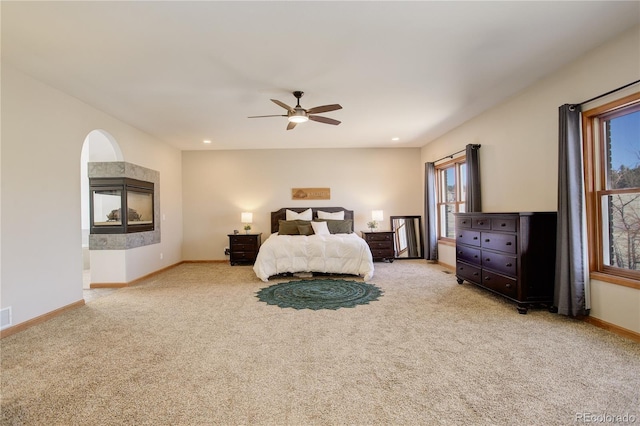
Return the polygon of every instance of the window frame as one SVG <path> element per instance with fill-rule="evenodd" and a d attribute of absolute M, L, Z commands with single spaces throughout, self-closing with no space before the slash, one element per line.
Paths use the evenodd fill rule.
<path fill-rule="evenodd" d="M 460 205 L 462 204 L 466 205 L 466 198 L 462 200 L 461 172 L 460 169 L 462 164 L 466 164 L 466 155 L 462 155 L 448 161 L 435 165 L 436 204 L 437 226 L 437 238 L 439 242 L 444 242 L 455 243 L 455 238 L 451 238 L 441 235 L 442 225 L 442 220 L 441 209 L 442 205 L 452 204 L 456 207 L 454 213 L 460 212 Z M 443 193 L 442 188 L 442 179 L 443 171 L 452 167 L 455 168 L 456 183 L 455 188 L 456 202 L 443 202 L 442 197 Z"/>
<path fill-rule="evenodd" d="M 602 281 L 634 288 L 640 289 L 640 270 L 633 270 L 606 265 L 604 261 L 603 214 L 601 210 L 601 197 L 614 194 L 639 193 L 637 189 L 628 188 L 620 189 L 608 189 L 606 163 L 607 159 L 605 137 L 602 132 L 601 120 L 613 118 L 632 113 L 640 109 L 640 91 L 582 112 L 583 154 L 586 206 L 589 271 L 591 277 Z"/>

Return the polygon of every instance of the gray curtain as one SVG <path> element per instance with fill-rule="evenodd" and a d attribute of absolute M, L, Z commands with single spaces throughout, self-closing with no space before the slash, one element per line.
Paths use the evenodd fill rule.
<path fill-rule="evenodd" d="M 466 167 L 467 171 L 466 186 L 467 191 L 466 198 L 466 212 L 482 212 L 480 180 L 479 149 L 482 146 L 478 144 L 468 144 L 465 149 L 466 153 Z"/>
<path fill-rule="evenodd" d="M 424 258 L 428 260 L 438 260 L 437 245 L 437 227 L 436 204 L 436 190 L 437 190 L 435 182 L 435 164 L 434 162 L 425 163 L 425 237 L 424 239 L 425 243 Z"/>
<path fill-rule="evenodd" d="M 556 259 L 554 305 L 560 314 L 573 316 L 589 314 L 587 277 L 588 269 L 586 251 L 586 224 L 584 190 L 582 146 L 580 128 L 581 109 L 579 105 L 564 105 L 559 108 L 559 128 L 558 205 L 556 248 Z"/>

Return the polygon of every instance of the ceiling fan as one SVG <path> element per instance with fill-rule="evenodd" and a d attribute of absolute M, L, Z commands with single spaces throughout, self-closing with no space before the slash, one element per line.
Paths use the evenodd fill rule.
<path fill-rule="evenodd" d="M 338 110 L 342 108 L 340 104 L 335 104 L 320 106 L 308 109 L 305 109 L 300 106 L 300 98 L 303 96 L 304 92 L 300 91 L 294 91 L 293 94 L 297 100 L 297 105 L 293 108 L 282 102 L 275 99 L 271 99 L 272 102 L 287 110 L 287 115 L 273 115 L 251 116 L 247 118 L 280 117 L 288 117 L 287 131 L 293 129 L 298 123 L 302 123 L 310 120 L 322 123 L 336 125 L 340 124 L 341 122 L 337 120 L 321 116 L 314 115 L 318 113 L 328 112 Z"/>

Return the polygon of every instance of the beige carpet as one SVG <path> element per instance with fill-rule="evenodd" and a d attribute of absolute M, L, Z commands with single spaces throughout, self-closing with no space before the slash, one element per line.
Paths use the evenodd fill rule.
<path fill-rule="evenodd" d="M 380 300 L 353 308 L 321 311 L 283 309 L 257 301 L 254 293 L 264 286 L 291 279 L 276 279 L 267 284 L 256 279 L 250 267 L 221 264 L 183 264 L 130 288 L 121 289 L 37 326 L 2 340 L 2 424 L 29 425 L 327 425 L 338 424 L 423 425 L 446 424 L 502 425 L 527 424 L 576 425 L 576 415 L 632 415 L 640 424 L 640 345 L 587 324 L 538 310 L 519 316 L 514 305 L 466 283 L 461 286 L 438 265 L 408 260 L 376 264 L 376 276 L 370 281 L 385 291 Z"/>

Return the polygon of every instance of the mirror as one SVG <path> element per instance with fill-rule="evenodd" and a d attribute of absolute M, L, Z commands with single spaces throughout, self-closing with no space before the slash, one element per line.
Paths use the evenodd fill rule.
<path fill-rule="evenodd" d="M 394 250 L 396 259 L 417 259 L 423 257 L 423 250 L 421 224 L 421 216 L 390 216 L 391 228 L 394 233 Z"/>

